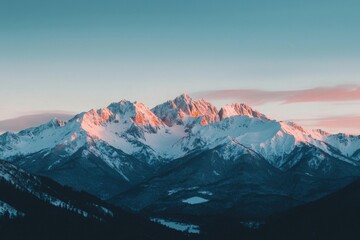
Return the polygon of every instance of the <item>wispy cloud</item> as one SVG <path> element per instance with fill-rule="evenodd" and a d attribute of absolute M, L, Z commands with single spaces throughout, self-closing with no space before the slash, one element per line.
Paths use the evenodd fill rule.
<path fill-rule="evenodd" d="M 45 123 L 49 121 L 54 118 L 57 118 L 63 120 L 67 120 L 74 116 L 75 114 L 70 113 L 58 112 L 49 112 L 47 113 L 37 113 L 33 114 L 5 120 L 0 121 L 0 133 L 8 131 L 13 132 L 17 132 L 24 129 L 40 125 Z"/>
<path fill-rule="evenodd" d="M 297 122 L 304 126 L 308 127 L 309 128 L 317 128 L 333 130 L 330 132 L 347 132 L 347 133 L 359 135 L 360 133 L 360 115 L 345 115 L 343 116 L 329 116 L 316 118 L 302 119 L 291 119 L 291 121 Z"/>
<path fill-rule="evenodd" d="M 285 104 L 307 102 L 332 102 L 355 101 L 360 100 L 360 85 L 337 85 L 339 86 L 327 87 L 321 87 L 299 90 L 271 91 L 255 89 L 246 89 L 224 90 L 219 90 L 199 92 L 195 93 L 195 96 L 211 100 L 223 100 L 228 99 L 237 101 L 246 102 L 252 105 L 260 105 L 271 102 L 279 102 Z"/>
<path fill-rule="evenodd" d="M 320 118 L 318 124 L 323 127 L 338 128 L 344 128 L 342 127 L 357 129 L 355 130 L 360 131 L 360 116 L 335 116 L 337 117 L 325 118 Z"/>

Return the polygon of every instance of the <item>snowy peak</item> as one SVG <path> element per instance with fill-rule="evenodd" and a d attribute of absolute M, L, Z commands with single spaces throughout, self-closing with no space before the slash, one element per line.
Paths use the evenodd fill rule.
<path fill-rule="evenodd" d="M 108 108 L 111 112 L 112 114 L 117 115 L 119 121 L 123 120 L 122 119 L 126 121 L 130 119 L 133 122 L 138 125 L 157 127 L 162 125 L 162 123 L 160 119 L 146 106 L 142 103 L 137 101 L 132 103 L 132 102 L 125 100 L 123 100 L 118 103 L 113 103 L 108 106 Z"/>
<path fill-rule="evenodd" d="M 98 110 L 92 109 L 84 114 L 82 117 L 82 121 L 81 119 L 82 124 L 89 124 L 100 125 L 108 121 L 109 119 L 112 114 L 107 108 L 103 108 Z"/>
<path fill-rule="evenodd" d="M 52 127 L 57 128 L 55 127 L 60 127 L 64 126 L 66 122 L 58 119 L 57 118 L 53 118 L 47 125 L 49 126 L 47 127 Z"/>
<path fill-rule="evenodd" d="M 17 136 L 26 136 L 24 135 L 32 136 L 36 136 L 40 134 L 40 133 L 44 131 L 48 131 L 54 129 L 56 129 L 64 127 L 67 123 L 67 122 L 54 118 L 48 122 L 37 127 L 34 127 L 23 130 L 19 132 Z"/>
<path fill-rule="evenodd" d="M 142 125 L 146 125 L 150 126 L 157 127 L 162 125 L 162 121 L 147 107 L 142 103 L 138 102 L 136 102 L 134 103 L 135 111 L 135 116 L 133 116 L 132 120 L 136 123 Z"/>
<path fill-rule="evenodd" d="M 284 153 L 288 154 L 299 144 L 312 145 L 332 154 L 336 148 L 338 153 L 346 157 L 360 160 L 360 136 L 332 135 L 319 130 L 307 131 L 297 124 L 290 122 L 279 122 L 268 118 L 245 104 L 229 104 L 225 106 L 218 112 L 215 106 L 203 99 L 195 100 L 184 93 L 176 98 L 157 106 L 152 111 L 142 103 L 122 100 L 97 110 L 93 109 L 87 112 L 79 114 L 67 122 L 63 122 L 55 119 L 38 127 L 23 130 L 17 134 L 7 133 L 0 135 L 0 158 L 13 160 L 21 156 L 27 156 L 34 153 L 51 154 L 65 158 L 74 154 L 82 147 L 88 148 L 97 156 L 101 156 L 112 166 L 114 161 L 113 148 L 140 159 L 146 159 L 150 161 L 164 159 L 171 160 L 184 156 L 194 150 L 213 148 L 222 143 L 229 136 L 245 146 L 268 159 L 278 160 Z"/>
<path fill-rule="evenodd" d="M 19 140 L 19 137 L 14 133 L 8 132 L 3 133 L 5 134 L 0 135 L 0 144 L 5 144 L 9 142 L 15 142 Z"/>
<path fill-rule="evenodd" d="M 321 129 L 314 129 L 313 128 L 312 133 L 311 135 L 315 138 L 320 138 L 330 136 L 331 134 Z"/>
<path fill-rule="evenodd" d="M 187 118 L 196 118 L 200 120 L 200 125 L 205 125 L 219 120 L 217 108 L 212 104 L 208 102 L 203 99 L 199 100 L 193 100 L 190 96 L 186 94 L 182 94 L 174 99 L 159 105 L 151 110 L 168 126 L 179 125 L 184 124 L 184 120 Z"/>
<path fill-rule="evenodd" d="M 98 110 L 93 109 L 83 115 L 82 120 L 82 125 L 86 125 L 93 124 L 97 126 L 106 124 L 108 122 L 124 124 L 129 123 L 133 123 L 139 126 L 149 127 L 153 128 L 157 128 L 162 125 L 162 121 L 147 107 L 143 103 L 137 102 L 131 102 L 126 100 L 122 100 L 119 102 L 110 104 L 109 106 Z"/>
<path fill-rule="evenodd" d="M 253 118 L 257 118 L 263 120 L 270 120 L 266 116 L 259 112 L 254 110 L 249 106 L 245 104 L 241 103 L 235 103 L 231 104 L 228 104 L 221 108 L 219 112 L 220 121 L 221 120 L 234 116 L 247 116 Z"/>

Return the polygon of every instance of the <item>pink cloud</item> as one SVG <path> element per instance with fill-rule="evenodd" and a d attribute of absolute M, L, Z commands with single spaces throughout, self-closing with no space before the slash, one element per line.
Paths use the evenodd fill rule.
<path fill-rule="evenodd" d="M 332 102 L 351 101 L 355 101 L 360 100 L 360 85 L 338 85 L 340 86 L 328 87 L 320 87 L 308 89 L 299 90 L 277 91 L 269 91 L 254 89 L 219 90 L 211 91 L 199 92 L 194 95 L 207 99 L 220 100 L 226 99 L 230 99 L 238 101 L 246 102 L 253 105 L 261 105 L 268 102 L 280 102 L 285 104 L 305 102 Z"/>
<path fill-rule="evenodd" d="M 292 121 L 296 122 L 310 129 L 320 128 L 334 133 L 337 132 L 343 132 L 351 134 L 358 135 L 360 134 L 360 115 L 347 115 L 343 116 L 329 116 L 317 118 L 303 119 L 292 119 Z"/>
<path fill-rule="evenodd" d="M 321 118 L 318 123 L 320 126 L 334 128 L 342 128 L 344 127 L 349 128 L 353 128 L 358 130 L 359 132 L 360 130 L 360 116 L 335 116 L 337 117 L 325 118 Z"/>

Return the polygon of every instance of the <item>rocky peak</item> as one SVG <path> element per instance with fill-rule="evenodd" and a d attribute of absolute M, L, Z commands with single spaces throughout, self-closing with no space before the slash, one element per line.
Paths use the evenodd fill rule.
<path fill-rule="evenodd" d="M 205 125 L 209 123 L 214 122 L 219 120 L 216 107 L 203 99 L 197 100 L 192 99 L 189 95 L 183 94 L 173 99 L 175 100 L 170 100 L 153 108 L 152 110 L 166 125 L 171 126 L 175 124 L 183 124 L 185 118 L 189 117 L 194 118 L 199 118 L 201 124 Z"/>
<path fill-rule="evenodd" d="M 252 109 L 251 107 L 246 104 L 242 103 L 235 103 L 231 104 L 228 104 L 224 106 L 220 109 L 219 114 L 220 120 L 222 120 L 229 117 L 236 116 L 247 116 L 253 118 L 258 118 L 264 120 L 270 120 L 265 115 L 257 111 Z"/>

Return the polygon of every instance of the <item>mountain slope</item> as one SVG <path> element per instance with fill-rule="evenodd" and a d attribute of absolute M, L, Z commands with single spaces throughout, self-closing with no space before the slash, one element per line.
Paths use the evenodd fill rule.
<path fill-rule="evenodd" d="M 297 159 L 297 163 L 293 166 L 291 170 L 283 171 L 271 165 L 260 155 L 236 142 L 228 140 L 229 142 L 210 150 L 200 152 L 184 158 L 161 174 L 114 197 L 110 201 L 115 204 L 150 215 L 154 214 L 162 216 L 197 216 L 223 214 L 238 216 L 250 219 L 261 219 L 275 212 L 284 210 L 291 207 L 318 199 L 345 186 L 360 175 L 360 169 L 346 162 L 342 162 L 314 147 L 304 145 L 294 150 L 287 158 L 292 159 Z M 197 204 L 188 204 L 186 200 L 192 198 L 202 198 L 205 202 Z M 312 163 L 318 160 L 318 164 Z M 229 153 L 234 155 L 229 157 Z"/>
<path fill-rule="evenodd" d="M 360 208 L 359 204 L 360 198 L 360 181 L 358 180 L 341 190 L 319 200 L 290 210 L 272 217 L 268 219 L 268 224 L 266 224 L 264 229 L 265 235 L 278 239 L 349 239 L 358 239 L 360 236 L 360 231 L 359 227 L 360 223 Z"/>
<path fill-rule="evenodd" d="M 210 215 L 203 219 L 204 231 L 201 239 L 222 239 L 233 240 L 241 238 L 247 240 L 290 239 L 315 239 L 319 240 L 340 239 L 359 239 L 360 233 L 359 227 L 360 221 L 360 208 L 358 203 L 360 200 L 360 181 L 356 180 L 345 187 L 329 195 L 317 200 L 270 216 L 260 221 L 253 220 L 249 221 L 229 215 Z"/>
<path fill-rule="evenodd" d="M 5 212 L 5 214 L 0 215 L 0 234 L 2 238 L 7 239 L 113 239 L 117 238 L 126 239 L 186 239 L 184 235 L 167 229 L 138 216 L 126 212 L 112 206 L 84 192 L 74 192 L 69 188 L 63 187 L 49 179 L 35 176 L 29 174 L 4 161 L 0 161 L 0 213 Z"/>

